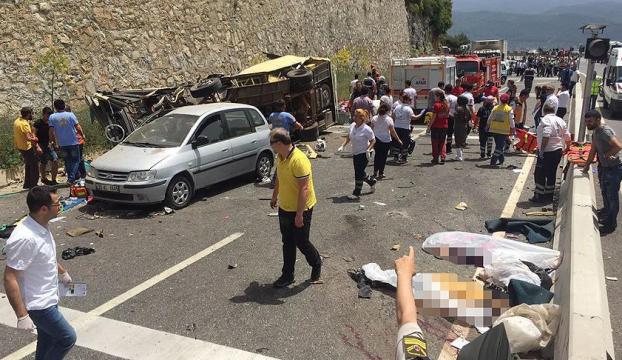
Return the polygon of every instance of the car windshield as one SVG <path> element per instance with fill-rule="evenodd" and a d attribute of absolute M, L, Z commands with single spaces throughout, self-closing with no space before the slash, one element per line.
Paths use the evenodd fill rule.
<path fill-rule="evenodd" d="M 457 65 L 457 72 L 460 73 L 466 74 L 471 73 L 477 73 L 478 71 L 478 63 L 474 61 L 468 61 L 466 62 L 458 62 Z"/>
<path fill-rule="evenodd" d="M 142 147 L 176 147 L 180 146 L 199 117 L 194 115 L 182 114 L 168 114 L 154 120 L 131 133 L 123 143 L 124 145 Z"/>

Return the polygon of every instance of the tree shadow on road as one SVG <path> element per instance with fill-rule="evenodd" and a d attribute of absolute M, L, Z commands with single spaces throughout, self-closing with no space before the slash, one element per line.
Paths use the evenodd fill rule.
<path fill-rule="evenodd" d="M 280 305 L 284 304 L 283 299 L 299 294 L 311 285 L 308 281 L 302 282 L 295 286 L 281 289 L 274 288 L 272 284 L 261 284 L 256 281 L 252 281 L 244 291 L 244 294 L 233 297 L 229 300 L 234 303 L 246 303 L 253 302 L 262 305 Z"/>

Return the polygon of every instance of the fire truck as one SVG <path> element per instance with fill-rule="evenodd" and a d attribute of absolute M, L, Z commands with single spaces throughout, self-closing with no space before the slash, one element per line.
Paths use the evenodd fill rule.
<path fill-rule="evenodd" d="M 463 84 L 468 83 L 473 85 L 473 95 L 477 98 L 482 92 L 485 85 L 488 81 L 492 81 L 498 88 L 501 80 L 501 56 L 480 56 L 472 54 L 473 55 L 461 55 L 456 57 L 456 70 L 458 78 Z"/>

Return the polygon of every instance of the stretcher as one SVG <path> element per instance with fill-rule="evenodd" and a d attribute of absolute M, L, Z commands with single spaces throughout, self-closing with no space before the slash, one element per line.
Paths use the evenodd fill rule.
<path fill-rule="evenodd" d="M 533 153 L 538 148 L 537 139 L 536 135 L 527 131 L 523 129 L 519 129 L 515 129 L 516 135 L 516 139 L 519 141 L 514 145 L 516 150 L 520 150 L 524 151 L 528 153 Z"/>
<path fill-rule="evenodd" d="M 567 154 L 567 158 L 568 162 L 582 166 L 586 164 L 591 148 L 591 143 L 581 143 L 573 142 L 568 150 Z M 595 161 L 597 160 L 595 155 Z"/>

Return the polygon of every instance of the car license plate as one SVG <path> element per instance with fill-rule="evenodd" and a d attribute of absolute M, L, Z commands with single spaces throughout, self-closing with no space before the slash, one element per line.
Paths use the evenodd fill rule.
<path fill-rule="evenodd" d="M 99 184 L 95 184 L 95 189 L 101 191 L 116 192 L 120 192 L 120 186 L 118 185 Z"/>

